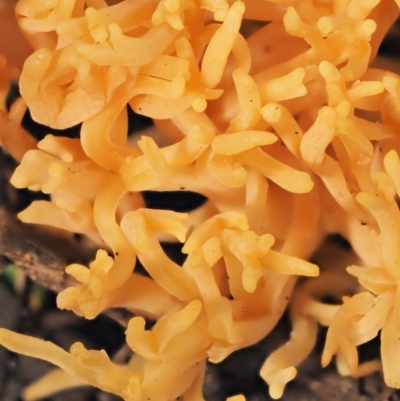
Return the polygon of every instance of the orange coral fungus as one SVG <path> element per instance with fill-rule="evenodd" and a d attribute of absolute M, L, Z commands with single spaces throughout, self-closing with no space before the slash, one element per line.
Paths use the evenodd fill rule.
<path fill-rule="evenodd" d="M 396 201 L 400 195 L 400 140 L 400 75 L 373 67 L 381 41 L 399 14 L 399 6 L 391 0 L 326 1 L 126 0 L 111 2 L 100 0 L 20 0 L 15 8 L 19 27 L 35 49 L 25 62 L 19 78 L 21 97 L 9 111 L 0 108 L 1 145 L 21 163 L 10 180 L 14 186 L 49 193 L 51 201 L 36 201 L 18 215 L 23 222 L 50 225 L 89 236 L 100 243 L 96 258 L 88 267 L 73 263 L 65 268 L 79 283 L 58 294 L 58 305 L 90 320 L 109 308 L 123 307 L 134 313 L 126 329 L 126 341 L 133 354 L 127 365 L 116 364 L 102 351 L 88 350 L 78 342 L 68 352 L 48 342 L 0 329 L 0 343 L 11 350 L 50 361 L 60 368 L 26 389 L 25 400 L 33 400 L 63 388 L 89 384 L 120 396 L 127 401 L 200 400 L 206 361 L 220 362 L 234 351 L 253 344 L 269 334 L 289 304 L 293 330 L 291 340 L 273 353 L 261 368 L 261 375 L 268 384 L 272 398 L 281 398 L 286 384 L 296 376 L 296 366 L 310 353 L 315 343 L 317 323 L 329 326 L 322 362 L 325 366 L 335 354 L 341 373 L 359 376 L 381 368 L 388 386 L 400 387 L 398 286 L 400 257 L 400 217 Z M 320 268 L 307 260 L 332 231 L 346 237 L 359 257 L 359 266 L 348 266 L 348 274 L 333 267 L 318 277 L 295 286 L 297 276 L 317 277 Z M 203 195 L 208 201 L 195 212 L 147 209 L 141 191 L 192 191 Z M 27 107 L 35 121 L 59 130 L 81 124 L 79 139 L 48 135 L 37 143 L 19 124 Z M 128 138 L 127 107 L 153 119 L 164 142 L 146 133 L 134 143 Z M 357 346 L 377 336 L 380 329 L 382 339 L 381 360 L 358 364 Z M 161 239 L 182 243 L 186 258 L 181 266 L 169 258 L 160 244 Z M 329 305 L 320 301 L 325 294 L 344 299 L 342 305 Z M 149 275 L 143 276 L 133 269 L 138 260 Z M 145 317 L 156 322 L 150 330 L 145 328 Z M 47 386 L 57 377 L 57 386 Z M 243 400 L 240 394 L 230 400 Z M 6 69 L 3 57 L 0 66 Z"/>

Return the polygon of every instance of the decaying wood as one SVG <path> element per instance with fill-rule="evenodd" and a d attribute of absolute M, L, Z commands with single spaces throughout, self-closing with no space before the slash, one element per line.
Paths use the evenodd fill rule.
<path fill-rule="evenodd" d="M 89 243 L 80 241 L 79 237 L 68 234 L 62 234 L 39 226 L 21 223 L 16 216 L 16 207 L 19 203 L 18 198 L 20 194 L 9 184 L 8 179 L 14 167 L 13 161 L 3 153 L 0 153 L 0 169 L 1 173 L 0 184 L 0 266 L 11 262 L 20 267 L 36 282 L 48 289 L 58 292 L 74 283 L 73 279 L 65 274 L 64 269 L 69 263 L 81 263 L 87 265 L 94 257 L 96 248 Z"/>
<path fill-rule="evenodd" d="M 0 207 L 0 256 L 3 260 L 3 264 L 9 261 L 20 267 L 36 282 L 48 289 L 58 292 L 75 282 L 63 272 L 67 264 L 78 262 L 86 264 L 95 257 L 92 249 L 82 249 L 73 238 L 55 236 L 46 230 L 39 227 L 24 224 L 19 221 L 4 207 Z"/>

